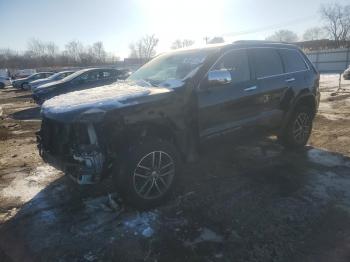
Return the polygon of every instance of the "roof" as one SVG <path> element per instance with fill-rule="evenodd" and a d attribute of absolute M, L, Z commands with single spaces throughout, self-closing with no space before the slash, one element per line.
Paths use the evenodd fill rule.
<path fill-rule="evenodd" d="M 253 46 L 261 46 L 278 47 L 283 47 L 294 48 L 298 48 L 295 44 L 291 43 L 283 42 L 278 42 L 262 40 L 241 40 L 233 42 L 233 45 L 241 45 L 248 46 L 246 45 Z"/>
<path fill-rule="evenodd" d="M 237 47 L 247 46 L 262 47 L 262 46 L 269 47 L 282 47 L 295 48 L 299 48 L 295 45 L 290 43 L 279 42 L 275 42 L 262 40 L 241 40 L 231 43 L 209 44 L 202 46 L 197 46 L 195 47 L 193 46 L 185 48 L 182 48 L 170 51 L 171 52 L 177 52 L 195 50 L 201 50 L 220 49 L 225 49 Z"/>

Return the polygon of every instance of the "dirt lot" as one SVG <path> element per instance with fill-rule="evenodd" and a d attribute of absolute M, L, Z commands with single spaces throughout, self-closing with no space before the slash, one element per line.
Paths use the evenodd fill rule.
<path fill-rule="evenodd" d="M 199 162 L 186 166 L 182 179 L 172 199 L 163 206 L 147 212 L 139 212 L 122 204 L 108 186 L 109 180 L 89 192 L 88 188 L 78 188 L 60 172 L 42 162 L 36 149 L 35 132 L 40 126 L 39 109 L 32 103 L 28 93 L 9 89 L 0 91 L 0 261 L 208 261 L 350 261 L 350 81 L 343 81 L 343 89 L 337 92 L 337 76 L 321 76 L 322 99 L 309 146 L 302 152 L 286 152 L 272 139 L 241 145 L 226 145 L 202 156 Z"/>

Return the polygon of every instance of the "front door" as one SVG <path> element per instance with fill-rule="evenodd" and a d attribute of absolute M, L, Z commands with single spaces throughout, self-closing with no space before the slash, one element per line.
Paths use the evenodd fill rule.
<path fill-rule="evenodd" d="M 227 83 L 216 83 L 209 80 L 207 75 L 198 90 L 198 121 L 201 140 L 215 136 L 220 134 L 238 132 L 243 130 L 254 122 L 258 116 L 261 105 L 261 99 L 259 89 L 255 80 L 253 79 L 247 52 L 245 49 L 227 51 L 215 64 L 210 71 L 229 71 L 231 78 Z"/>
<path fill-rule="evenodd" d="M 261 94 L 260 120 L 257 126 L 257 131 L 270 131 L 279 127 L 282 121 L 283 113 L 282 101 L 284 97 L 288 96 L 287 92 L 288 90 L 288 83 L 286 80 L 286 74 L 285 74 L 281 57 L 276 49 L 266 47 L 268 48 L 254 48 L 249 50 L 249 54 L 251 57 L 252 64 Z"/>

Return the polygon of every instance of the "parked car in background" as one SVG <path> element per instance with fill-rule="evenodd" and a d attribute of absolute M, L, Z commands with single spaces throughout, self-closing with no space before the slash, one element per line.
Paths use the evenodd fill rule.
<path fill-rule="evenodd" d="M 12 81 L 12 83 L 13 87 L 18 88 L 20 88 L 26 90 L 30 89 L 29 83 L 32 81 L 49 77 L 55 73 L 53 72 L 39 72 L 41 73 L 36 73 L 24 78 L 16 79 Z"/>
<path fill-rule="evenodd" d="M 52 75 L 47 78 L 46 78 L 35 80 L 29 83 L 30 88 L 33 92 L 38 86 L 45 84 L 56 81 L 60 80 L 75 72 L 76 71 L 61 71 L 63 72 L 59 72 Z"/>
<path fill-rule="evenodd" d="M 61 80 L 42 85 L 36 88 L 33 93 L 33 98 L 37 104 L 42 104 L 46 100 L 58 95 L 74 91 L 86 89 L 95 87 L 103 85 L 107 85 L 112 83 L 123 77 L 123 73 L 120 70 L 108 68 L 91 68 L 87 69 L 80 70 L 72 74 Z"/>
<path fill-rule="evenodd" d="M 313 120 L 318 109 L 320 97 L 319 86 L 319 74 L 307 57 L 299 48 L 291 44 L 272 43 L 257 41 L 239 41 L 233 44 L 209 46 L 205 48 L 178 50 L 160 55 L 143 66 L 123 82 L 59 96 L 45 102 L 42 107 L 42 126 L 38 136 L 38 148 L 43 159 L 64 171 L 80 184 L 88 184 L 97 183 L 110 175 L 114 185 L 126 201 L 137 207 L 147 208 L 158 204 L 168 196 L 180 173 L 182 160 L 190 160 L 200 153 L 202 148 L 217 146 L 237 140 L 241 143 L 263 136 L 277 135 L 280 143 L 287 148 L 301 148 L 305 146 L 311 133 Z"/>
<path fill-rule="evenodd" d="M 344 80 L 350 80 L 350 64 L 349 67 L 343 72 L 343 76 Z"/>
<path fill-rule="evenodd" d="M 7 78 L 5 77 L 10 77 L 10 74 L 8 69 L 0 69 L 0 77 L 4 77 Z"/>
<path fill-rule="evenodd" d="M 0 89 L 4 88 L 9 85 L 11 85 L 11 81 L 10 77 L 8 77 L 0 76 Z"/>
<path fill-rule="evenodd" d="M 16 70 L 13 74 L 13 79 L 15 79 L 24 78 L 37 73 L 36 69 L 19 69 L 21 70 Z"/>
<path fill-rule="evenodd" d="M 129 77 L 132 73 L 131 70 L 127 69 L 118 69 L 119 73 L 119 79 L 124 80 Z"/>

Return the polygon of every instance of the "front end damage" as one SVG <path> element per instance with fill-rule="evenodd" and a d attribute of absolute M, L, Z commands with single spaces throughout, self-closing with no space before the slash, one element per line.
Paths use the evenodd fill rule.
<path fill-rule="evenodd" d="M 45 118 L 44 117 L 41 129 L 37 134 L 37 139 L 39 152 L 44 161 L 63 171 L 78 183 L 81 184 L 93 184 L 99 182 L 103 177 L 106 170 L 107 162 L 105 157 L 103 144 L 99 143 L 96 126 L 91 123 L 69 123 L 69 124 Z"/>

